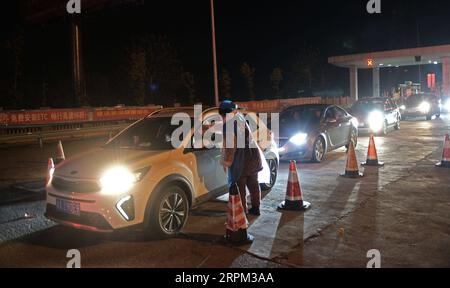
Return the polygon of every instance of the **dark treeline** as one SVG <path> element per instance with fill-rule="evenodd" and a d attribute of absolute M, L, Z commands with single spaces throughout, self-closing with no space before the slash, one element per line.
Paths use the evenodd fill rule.
<path fill-rule="evenodd" d="M 338 1 L 287 1 L 279 5 L 267 0 L 216 1 L 220 97 L 243 101 L 247 100 L 323 96 L 340 96 L 348 94 L 348 74 L 347 70 L 327 65 L 328 56 L 449 43 L 444 19 L 447 3 L 432 0 L 424 7 L 417 5 L 418 1 L 390 1 L 384 5 L 384 13 L 378 16 L 366 15 L 364 1 L 351 0 L 352 5 L 343 5 Z M 94 106 L 165 104 L 201 102 L 212 105 L 213 89 L 210 11 L 208 1 L 146 1 L 144 5 L 106 8 L 95 12 L 85 11 L 81 15 L 84 79 L 87 104 Z M 2 7 L 0 38 L 0 106 L 4 109 L 25 109 L 41 107 L 75 107 L 85 104 L 73 95 L 70 18 L 68 14 L 35 23 L 27 21 L 23 6 L 28 0 L 6 1 Z M 401 69 L 385 69 L 381 75 L 382 89 L 389 89 L 407 80 L 418 81 L 419 73 L 415 68 Z M 371 95 L 371 71 L 360 71 L 360 95 Z"/>
<path fill-rule="evenodd" d="M 173 31 L 162 31 L 148 26 L 144 20 L 148 15 L 138 7 L 122 9 L 115 9 L 84 15 L 82 19 L 82 44 L 84 76 L 84 84 L 86 88 L 87 104 L 91 106 L 134 105 L 160 104 L 169 106 L 175 103 L 188 104 L 199 102 L 212 104 L 212 82 L 211 50 L 208 25 L 197 37 L 191 39 L 196 42 L 191 49 L 186 41 L 187 36 Z M 19 16 L 9 22 L 10 29 L 0 37 L 0 106 L 4 109 L 26 109 L 42 107 L 76 107 L 84 104 L 73 96 L 70 15 L 40 23 L 27 23 L 21 10 L 21 6 L 17 4 L 16 10 Z M 325 72 L 326 58 L 320 51 L 309 46 L 300 46 L 294 54 L 289 56 L 288 64 L 281 65 L 270 70 L 259 70 L 258 64 L 244 61 L 239 65 L 229 65 L 222 63 L 219 55 L 219 73 L 220 95 L 222 99 L 229 98 L 240 100 L 268 99 L 311 96 L 315 93 L 322 93 L 327 89 Z M 335 92 L 339 96 L 345 92 L 339 90 Z"/>

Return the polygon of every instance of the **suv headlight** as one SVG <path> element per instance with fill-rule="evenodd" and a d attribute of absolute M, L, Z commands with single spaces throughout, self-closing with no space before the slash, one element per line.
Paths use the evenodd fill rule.
<path fill-rule="evenodd" d="M 372 131 L 376 133 L 380 132 L 382 130 L 384 123 L 384 116 L 382 112 L 378 111 L 374 111 L 370 113 L 368 119 L 369 125 Z"/>
<path fill-rule="evenodd" d="M 419 106 L 420 107 L 418 107 L 421 113 L 426 114 L 430 112 L 431 107 L 430 103 L 426 102 L 422 102 Z"/>
<path fill-rule="evenodd" d="M 100 183 L 102 188 L 102 193 L 107 194 L 113 195 L 125 193 L 129 191 L 133 186 L 136 183 L 142 180 L 147 173 L 149 171 L 150 167 L 142 169 L 132 172 L 125 167 L 121 166 L 117 166 L 109 169 L 104 173 L 100 179 Z"/>
<path fill-rule="evenodd" d="M 298 146 L 305 144 L 307 138 L 307 134 L 305 133 L 300 133 L 298 134 L 297 134 L 291 138 L 290 139 L 289 141 L 294 144 Z"/>

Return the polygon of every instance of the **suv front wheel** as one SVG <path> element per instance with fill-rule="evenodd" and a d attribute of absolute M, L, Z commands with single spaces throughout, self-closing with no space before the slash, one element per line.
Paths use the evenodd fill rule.
<path fill-rule="evenodd" d="M 273 159 L 268 159 L 266 160 L 270 170 L 270 183 L 265 184 L 261 184 L 261 189 L 265 191 L 270 190 L 275 186 L 278 174 L 278 164 L 277 160 Z"/>
<path fill-rule="evenodd" d="M 176 185 L 168 185 L 161 190 L 152 201 L 153 201 L 150 206 L 150 210 L 147 229 L 146 233 L 150 236 L 154 236 L 169 237 L 177 235 L 183 229 L 187 222 L 189 211 L 189 203 L 185 191 Z"/>

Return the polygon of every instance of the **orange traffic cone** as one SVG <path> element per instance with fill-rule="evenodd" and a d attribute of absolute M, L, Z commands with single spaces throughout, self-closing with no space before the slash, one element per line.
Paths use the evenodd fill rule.
<path fill-rule="evenodd" d="M 384 166 L 384 163 L 383 162 L 379 162 L 378 158 L 377 151 L 373 134 L 371 134 L 369 143 L 367 159 L 366 162 L 362 163 L 363 166 L 375 166 L 380 167 Z"/>
<path fill-rule="evenodd" d="M 340 176 L 348 178 L 357 178 L 365 176 L 361 173 L 359 173 L 358 164 L 356 156 L 356 154 L 354 146 L 353 141 L 350 141 L 348 153 L 346 168 L 345 173 L 340 175 Z"/>
<path fill-rule="evenodd" d="M 49 158 L 48 161 L 47 173 L 46 180 L 46 186 L 50 183 L 55 167 L 54 163 L 52 158 Z"/>
<path fill-rule="evenodd" d="M 449 134 L 446 134 L 444 144 L 443 152 L 442 156 L 442 160 L 441 162 L 436 164 L 437 167 L 448 168 L 450 168 L 450 139 Z"/>
<path fill-rule="evenodd" d="M 278 207 L 279 210 L 296 211 L 303 211 L 308 209 L 312 204 L 303 200 L 300 182 L 299 183 L 299 178 L 297 168 L 296 161 L 291 161 L 290 165 L 288 182 L 287 186 L 286 195 L 286 199 Z"/>
<path fill-rule="evenodd" d="M 228 210 L 227 217 L 226 228 L 226 232 L 225 239 L 233 244 L 245 244 L 253 242 L 254 238 L 253 236 L 247 233 L 248 226 L 248 222 L 245 213 L 241 200 L 238 186 L 235 184 L 230 187 L 229 194 Z"/>
<path fill-rule="evenodd" d="M 59 141 L 57 147 L 57 155 L 55 163 L 58 164 L 65 160 L 65 154 L 63 148 L 62 143 L 63 142 Z"/>

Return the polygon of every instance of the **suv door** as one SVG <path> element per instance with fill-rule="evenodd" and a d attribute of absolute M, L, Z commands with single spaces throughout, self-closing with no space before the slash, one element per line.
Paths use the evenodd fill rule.
<path fill-rule="evenodd" d="M 216 147 L 207 147 L 210 143 L 206 143 L 209 141 L 204 141 L 203 145 L 207 146 L 200 149 L 193 149 L 192 152 L 195 156 L 197 160 L 197 166 L 198 176 L 200 180 L 205 186 L 208 192 L 215 191 L 224 187 L 227 185 L 227 175 L 224 170 L 221 164 L 221 149 Z M 218 115 L 214 115 L 205 119 L 202 124 L 202 140 L 205 140 L 205 133 L 212 127 L 216 124 L 221 124 L 222 120 L 218 123 Z M 222 137 L 222 131 L 215 131 L 215 135 L 214 138 Z"/>

